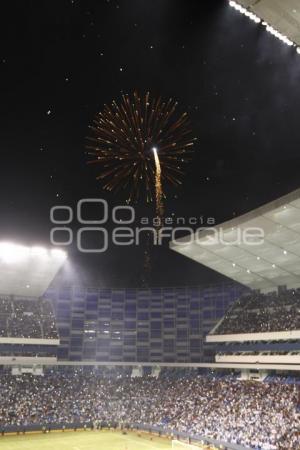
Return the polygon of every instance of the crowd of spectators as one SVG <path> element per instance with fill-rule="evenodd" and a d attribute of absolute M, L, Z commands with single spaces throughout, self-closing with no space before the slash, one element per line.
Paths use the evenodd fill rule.
<path fill-rule="evenodd" d="M 170 430 L 200 435 L 229 443 L 234 443 L 255 449 L 274 450 L 295 450 L 300 448 L 300 421 L 297 415 L 298 395 L 298 387 L 294 384 L 286 384 L 279 382 L 264 382 L 242 381 L 232 377 L 217 377 L 196 374 L 176 377 L 170 375 L 166 371 L 157 378 L 148 376 L 132 377 L 124 372 L 113 378 L 95 370 L 74 369 L 70 370 L 54 369 L 48 371 L 42 376 L 34 376 L 30 374 L 15 376 L 6 371 L 0 372 L 0 429 L 7 425 L 17 425 L 67 423 L 92 423 L 113 421 L 122 424 L 147 424 L 151 426 L 161 426 Z"/>
<path fill-rule="evenodd" d="M 229 310 L 218 327 L 214 330 L 212 334 L 226 334 L 271 332 L 297 330 L 300 330 L 300 289 L 295 290 L 288 290 L 278 293 L 274 292 L 266 295 L 258 293 L 253 293 L 245 295 L 238 300 Z"/>
<path fill-rule="evenodd" d="M 58 335 L 55 318 L 52 308 L 52 306 L 49 301 L 38 299 L 16 299 L 7 297 L 5 298 L 0 298 L 0 337 L 40 338 L 51 339 L 57 339 Z"/>

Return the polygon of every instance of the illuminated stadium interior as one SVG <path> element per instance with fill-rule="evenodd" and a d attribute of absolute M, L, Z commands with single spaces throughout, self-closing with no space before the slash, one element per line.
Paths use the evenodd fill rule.
<path fill-rule="evenodd" d="M 130 1 L 112 0 L 80 0 L 32 2 L 24 1 L 16 6 L 6 1 L 0 16 L 1 117 L 0 236 L 0 450 L 300 450 L 300 217 L 299 158 L 300 0 L 218 0 L 207 2 L 179 0 Z"/>
<path fill-rule="evenodd" d="M 43 271 L 43 290 L 38 297 L 28 297 L 26 284 L 21 295 L 20 291 L 7 295 L 9 284 L 5 284 L 0 304 L 1 333 L 0 342 L 2 368 L 0 372 L 2 398 L 0 421 L 2 433 L 6 434 L 20 430 L 82 429 L 89 430 L 112 429 L 159 430 L 160 435 L 170 434 L 172 448 L 183 445 L 239 450 L 251 447 L 257 442 L 264 448 L 283 448 L 288 438 L 297 443 L 298 435 L 293 411 L 298 403 L 298 390 L 300 363 L 300 305 L 298 288 L 279 285 L 275 291 L 276 277 L 260 291 L 242 277 L 237 281 L 236 271 L 231 282 L 219 285 L 182 288 L 104 289 L 73 286 L 56 286 L 55 281 L 47 285 L 55 266 L 57 271 L 66 259 L 66 254 L 5 245 L 1 255 L 2 267 L 9 268 L 11 280 L 24 280 L 24 268 L 29 257 L 32 268 L 41 267 L 40 260 L 47 260 L 51 267 L 51 273 Z M 293 192 L 286 197 L 226 224 L 227 229 L 248 226 L 251 221 L 263 225 L 269 241 L 273 235 L 272 243 L 261 249 L 261 255 L 276 255 L 278 248 L 291 249 L 290 232 L 296 233 L 298 192 Z M 263 432 L 258 432 L 254 423 L 246 433 L 239 430 L 239 412 L 242 407 L 245 420 L 249 421 L 254 411 L 269 410 L 264 418 Z M 272 217 L 272 223 L 281 222 L 285 212 L 289 217 L 276 233 L 264 224 Z M 31 287 L 31 293 L 37 290 L 36 271 L 31 278 L 27 270 L 26 281 Z M 232 391 L 230 414 L 222 400 L 224 391 Z M 281 259 L 282 266 L 277 270 L 280 282 L 283 270 L 290 261 Z M 245 398 L 251 396 L 257 407 L 245 406 Z M 266 405 L 276 397 L 282 400 L 268 410 Z M 283 427 L 280 413 L 284 405 L 285 418 Z M 128 445 L 133 445 L 134 435 L 128 435 Z M 234 253 L 236 264 L 245 259 Z M 214 397 L 214 402 L 206 404 L 209 397 Z M 212 249 L 218 255 L 219 247 Z M 221 265 L 216 265 L 219 271 L 223 270 Z M 264 280 L 269 280 L 264 271 Z M 46 407 L 52 402 L 55 407 Z M 75 392 L 77 400 L 72 402 Z M 206 414 L 199 413 L 205 408 Z M 16 251 L 8 253 L 8 248 Z"/>

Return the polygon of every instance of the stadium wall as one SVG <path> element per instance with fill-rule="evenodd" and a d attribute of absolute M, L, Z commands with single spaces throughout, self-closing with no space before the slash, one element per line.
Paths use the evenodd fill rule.
<path fill-rule="evenodd" d="M 206 335 L 223 316 L 228 308 L 247 288 L 236 283 L 215 286 L 201 287 L 160 288 L 144 289 L 111 289 L 72 287 L 50 287 L 44 297 L 53 301 L 60 338 L 60 345 L 58 349 L 58 359 L 65 361 L 146 362 L 162 363 L 167 362 L 186 363 L 213 362 L 214 353 L 211 345 L 205 342 Z"/>

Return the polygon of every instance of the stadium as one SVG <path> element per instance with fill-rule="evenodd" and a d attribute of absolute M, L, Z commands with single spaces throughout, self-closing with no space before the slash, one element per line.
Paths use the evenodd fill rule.
<path fill-rule="evenodd" d="M 136 3 L 132 10 L 120 2 L 82 2 L 74 0 L 56 9 L 45 1 L 45 12 L 24 7 L 30 19 L 23 25 L 38 61 L 46 64 L 47 71 L 34 64 L 25 77 L 34 77 L 36 92 L 26 97 L 30 122 L 20 128 L 34 149 L 10 162 L 19 165 L 13 177 L 5 166 L 0 178 L 5 184 L 0 227 L 0 449 L 5 450 L 172 450 L 300 450 L 300 200 L 297 119 L 289 140 L 286 134 L 288 99 L 272 91 L 273 106 L 262 106 L 269 79 L 280 65 L 295 64 L 289 87 L 300 81 L 300 2 L 296 0 L 246 0 L 220 2 L 221 6 L 199 5 L 199 1 L 160 2 L 165 6 Z M 206 52 L 214 54 L 212 30 L 220 47 L 233 32 L 227 56 L 231 54 L 234 41 L 243 53 L 247 42 L 255 40 L 255 69 L 266 70 L 268 82 L 259 80 L 255 100 L 243 92 L 243 103 L 251 104 L 258 122 L 245 113 L 223 112 L 223 104 L 207 108 L 205 96 L 193 104 L 198 80 L 192 83 L 192 93 L 184 98 L 188 109 L 165 131 L 164 127 L 178 103 L 156 97 L 123 94 L 131 83 L 132 74 L 126 78 L 127 65 L 132 64 L 140 84 L 162 85 L 155 76 L 165 61 L 182 76 L 195 51 L 194 40 L 200 39 L 201 71 L 195 66 L 183 83 L 182 94 L 208 65 Z M 90 129 L 94 133 L 86 152 L 103 171 L 97 178 L 108 192 L 99 200 L 99 187 L 72 168 L 82 163 L 82 155 L 74 150 L 84 131 L 75 117 L 68 130 L 69 115 L 77 108 L 86 111 L 96 90 L 95 72 L 106 78 L 105 90 L 113 97 L 116 85 L 123 98 L 108 107 L 103 93 L 104 110 L 97 114 Z M 176 222 L 177 197 L 172 190 L 190 148 L 194 143 L 184 122 L 197 111 L 203 99 L 204 117 L 221 116 L 202 137 L 204 144 L 214 139 L 213 167 L 209 155 L 196 156 L 194 164 Z M 36 113 L 40 92 L 37 85 L 48 71 L 54 78 L 57 67 L 64 67 L 64 85 L 74 79 L 74 91 L 66 93 L 55 80 L 56 91 L 44 99 L 49 104 L 42 120 Z M 154 218 L 147 217 L 145 241 L 135 248 L 128 244 L 134 235 L 133 224 L 125 214 L 146 216 L 153 202 Z M 240 136 L 255 139 L 260 133 L 262 140 L 249 144 L 251 156 L 238 158 L 234 150 Z M 218 54 L 201 82 L 207 91 L 213 73 L 218 72 L 223 56 Z M 165 93 L 172 93 L 173 71 L 163 66 Z M 181 70 L 167 59 L 175 41 L 174 60 L 190 46 L 193 52 L 179 57 Z M 99 67 L 88 62 L 95 45 L 98 59 L 110 58 Z M 288 160 L 285 176 L 285 155 L 295 143 L 297 158 Z M 247 195 L 242 197 L 245 180 L 254 167 Z M 273 44 L 279 49 L 271 63 L 266 55 Z M 274 127 L 271 107 L 283 114 Z M 150 246 L 152 229 L 157 238 L 168 242 Z M 99 245 L 99 233 L 116 240 Z M 228 169 L 225 152 L 235 155 L 229 161 L 235 169 Z M 147 28 L 152 19 L 160 39 Z M 40 162 L 47 146 L 56 148 Z M 137 203 L 144 188 L 148 202 Z M 132 190 L 122 205 L 122 194 L 128 187 Z M 72 101 L 86 89 L 76 108 Z M 217 221 L 211 204 L 217 197 Z M 275 140 L 286 147 L 272 151 Z M 221 88 L 213 87 L 213 98 L 219 97 Z M 5 80 L 8 87 L 18 65 Z M 36 36 L 43 36 L 41 48 L 36 46 Z M 229 30 L 239 20 L 238 34 Z M 136 57 L 146 65 L 136 70 Z M 222 102 L 236 104 L 230 88 L 230 99 Z M 52 59 L 57 52 L 59 61 L 52 68 Z M 242 91 L 238 77 L 232 86 Z M 3 102 L 12 101 L 9 88 Z M 276 44 L 263 41 L 268 33 Z M 121 196 L 111 201 L 111 190 Z M 196 17 L 203 6 L 203 21 Z M 195 34 L 201 23 L 204 35 Z M 36 119 L 38 131 L 30 135 Z M 85 69 L 77 69 L 77 57 Z M 66 111 L 59 102 L 65 96 Z M 85 241 L 87 233 L 98 234 Z M 106 208 L 113 212 L 111 223 Z M 239 133 L 232 127 L 239 121 Z M 211 178 L 218 181 L 207 188 Z M 17 32 L 17 47 L 22 42 Z M 104 216 L 99 219 L 99 204 Z M 202 164 L 209 175 L 201 173 Z M 50 105 L 56 99 L 57 109 Z"/>
<path fill-rule="evenodd" d="M 11 448 L 12 433 L 23 434 L 12 442 L 20 448 L 27 442 L 27 433 L 40 432 L 47 436 L 34 435 L 29 445 L 60 445 L 64 448 L 91 448 L 95 445 L 123 445 L 127 448 L 223 448 L 239 450 L 248 448 L 287 449 L 299 448 L 299 422 L 300 318 L 299 226 L 300 220 L 300 189 L 222 225 L 227 241 L 237 229 L 256 224 L 264 231 L 264 243 L 258 246 L 221 244 L 205 232 L 197 242 L 170 242 L 172 249 L 232 278 L 232 284 L 180 288 L 108 289 L 69 286 L 57 287 L 52 281 L 67 255 L 62 251 L 0 243 L 1 274 L 1 402 L 0 419 L 4 448 Z M 76 431 L 76 437 L 69 433 L 59 436 L 58 432 Z"/>

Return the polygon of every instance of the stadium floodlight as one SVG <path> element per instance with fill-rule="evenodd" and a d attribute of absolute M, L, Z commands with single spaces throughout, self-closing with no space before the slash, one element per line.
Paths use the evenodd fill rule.
<path fill-rule="evenodd" d="M 255 22 L 260 24 L 261 20 L 258 16 L 248 9 L 236 2 L 231 0 L 230 2 L 229 0 L 229 5 L 242 14 L 246 15 L 244 16 L 251 18 L 249 19 Z"/>
<path fill-rule="evenodd" d="M 28 247 L 10 242 L 0 242 L 0 261 L 6 264 L 16 264 L 21 263 L 31 258 L 44 259 L 50 257 L 59 258 L 61 261 L 67 258 L 66 252 L 60 249 L 52 249 L 49 253 L 49 250 L 45 248 L 37 246 L 32 247 Z"/>
<path fill-rule="evenodd" d="M 67 256 L 66 252 L 55 247 L 51 249 L 37 245 L 31 246 L 27 246 L 7 241 L 0 241 L 0 262 L 1 284 L 1 295 L 11 295 L 37 297 L 41 297 L 44 293 L 56 275 L 58 271 L 66 261 Z"/>
<path fill-rule="evenodd" d="M 266 22 L 262 22 L 262 23 L 266 28 L 267 31 L 289 46 L 293 46 L 295 44 L 289 38 L 281 33 L 273 27 L 267 23 Z"/>
<path fill-rule="evenodd" d="M 47 257 L 48 255 L 48 253 L 46 249 L 42 247 L 32 247 L 31 250 L 31 254 L 35 256 Z"/>
<path fill-rule="evenodd" d="M 29 257 L 30 251 L 28 247 L 23 246 L 8 242 L 1 242 L 0 245 L 0 260 L 8 264 L 15 263 L 23 260 Z"/>
<path fill-rule="evenodd" d="M 67 257 L 67 253 L 64 251 L 60 249 L 53 249 L 51 250 L 51 254 L 54 258 L 55 257 L 62 259 L 66 259 Z"/>
<path fill-rule="evenodd" d="M 295 46 L 296 48 L 296 45 L 292 40 L 287 37 L 289 36 L 284 35 L 259 17 L 249 9 L 246 8 L 241 5 L 235 1 L 230 0 L 229 5 L 234 8 L 234 9 L 247 17 L 251 20 L 258 24 L 260 23 L 265 27 L 268 32 L 277 38 L 282 42 L 289 46 Z M 300 54 L 300 47 L 297 47 L 297 53 Z"/>

